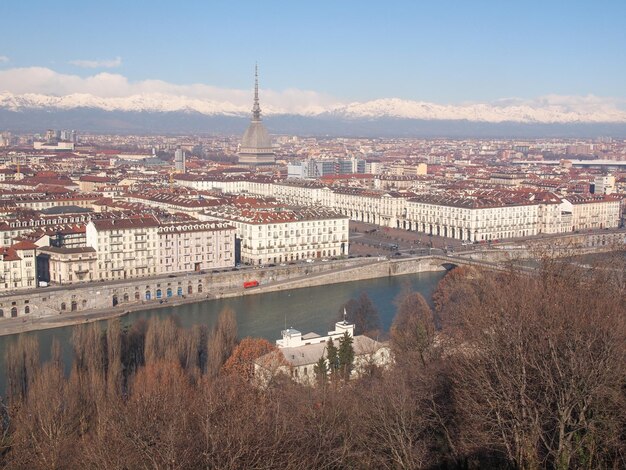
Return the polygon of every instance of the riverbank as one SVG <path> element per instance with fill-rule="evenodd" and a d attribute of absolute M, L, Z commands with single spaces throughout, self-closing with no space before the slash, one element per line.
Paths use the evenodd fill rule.
<path fill-rule="evenodd" d="M 288 274 L 279 270 L 249 270 L 240 272 L 212 273 L 208 282 L 195 278 L 191 284 L 185 276 L 180 280 L 165 277 L 158 282 L 152 281 L 154 288 L 145 292 L 161 292 L 164 298 L 154 299 L 151 294 L 150 299 L 131 300 L 129 293 L 137 290 L 135 284 L 140 283 L 142 287 L 149 281 L 143 280 L 135 281 L 129 286 L 116 285 L 112 286 L 91 286 L 83 288 L 85 295 L 111 296 L 111 292 L 102 292 L 108 289 L 115 291 L 116 298 L 122 301 L 118 305 L 43 315 L 26 315 L 16 318 L 8 318 L 1 321 L 0 328 L 0 336 L 10 335 L 24 332 L 56 328 L 110 319 L 145 310 L 171 307 L 210 300 L 253 295 L 347 282 L 391 276 L 397 276 L 422 272 L 435 272 L 445 270 L 438 258 L 423 257 L 393 260 L 382 258 L 365 258 L 340 262 L 318 262 L 316 266 L 307 266 L 289 267 Z M 242 288 L 243 282 L 254 278 L 261 278 L 262 282 L 258 287 L 247 289 Z M 187 288 L 195 286 L 195 292 L 191 295 L 177 295 L 181 288 Z M 80 298 L 81 290 L 75 288 L 67 292 L 68 298 Z M 29 303 L 32 309 L 38 307 L 32 298 Z M 64 290 L 56 290 L 57 294 L 63 297 Z M 168 297 L 167 292 L 177 292 Z M 130 299 L 124 302 L 124 298 Z"/>

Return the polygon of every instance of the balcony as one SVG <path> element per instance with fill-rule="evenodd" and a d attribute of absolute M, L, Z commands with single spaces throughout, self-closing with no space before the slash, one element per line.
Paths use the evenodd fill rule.
<path fill-rule="evenodd" d="M 89 269 L 78 268 L 80 269 L 74 269 L 74 273 L 78 275 L 85 274 L 89 272 Z"/>

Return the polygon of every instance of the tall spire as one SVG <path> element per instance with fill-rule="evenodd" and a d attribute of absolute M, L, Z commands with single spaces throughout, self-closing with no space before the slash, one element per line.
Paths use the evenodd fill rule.
<path fill-rule="evenodd" d="M 261 111 L 259 103 L 258 88 L 258 66 L 259 65 L 255 64 L 255 83 L 254 102 L 252 110 L 253 116 L 253 121 L 261 121 Z"/>

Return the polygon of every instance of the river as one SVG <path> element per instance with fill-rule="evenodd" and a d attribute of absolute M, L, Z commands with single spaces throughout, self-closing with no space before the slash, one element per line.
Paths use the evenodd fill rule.
<path fill-rule="evenodd" d="M 280 332 L 285 326 L 292 327 L 304 333 L 312 331 L 323 335 L 332 328 L 338 316 L 340 306 L 350 299 L 358 297 L 362 292 L 366 292 L 378 310 L 383 330 L 388 331 L 395 314 L 394 300 L 403 289 L 408 287 L 421 293 L 426 299 L 430 300 L 434 289 L 446 272 L 427 272 L 423 273 L 358 281 L 239 297 L 205 301 L 133 312 L 121 319 L 123 324 L 129 324 L 141 318 L 147 319 L 172 315 L 177 317 L 181 325 L 187 328 L 197 324 L 202 324 L 212 328 L 220 311 L 225 307 L 231 307 L 236 313 L 239 337 L 253 336 L 265 338 L 273 342 L 280 337 Z M 38 338 L 42 360 L 47 360 L 53 340 L 57 338 L 61 345 L 63 359 L 68 368 L 72 358 L 72 351 L 70 340 L 74 326 L 65 327 L 22 333 Z M 6 384 L 4 361 L 6 348 L 16 341 L 16 335 L 0 336 L 0 390 L 4 391 Z"/>

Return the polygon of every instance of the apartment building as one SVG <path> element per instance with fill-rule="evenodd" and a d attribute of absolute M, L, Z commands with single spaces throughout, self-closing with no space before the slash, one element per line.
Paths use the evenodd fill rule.
<path fill-rule="evenodd" d="M 538 205 L 521 199 L 511 199 L 479 197 L 472 197 L 457 195 L 421 195 L 407 201 L 405 228 L 434 235 L 470 241 L 494 240 L 537 235 L 538 217 Z"/>
<path fill-rule="evenodd" d="M 98 255 L 96 251 L 93 247 L 65 247 L 49 246 L 38 249 L 37 262 L 38 279 L 42 281 L 51 282 L 61 285 L 66 284 L 73 284 L 92 281 L 99 279 L 97 267 L 98 265 Z"/>
<path fill-rule="evenodd" d="M 570 195 L 565 197 L 563 206 L 564 212 L 568 212 L 572 215 L 570 231 L 574 231 L 592 229 L 615 228 L 619 226 L 620 214 L 620 198 L 616 195 L 603 195 Z"/>
<path fill-rule="evenodd" d="M 140 217 L 113 219 L 93 220 L 88 223 L 86 229 L 87 245 L 95 249 L 98 260 L 97 270 L 99 279 L 110 280 L 133 278 L 153 275 L 157 274 L 158 235 L 159 221 L 153 216 L 141 216 Z"/>
<path fill-rule="evenodd" d="M 32 288 L 36 286 L 36 258 L 37 246 L 31 242 L 23 241 L 14 244 L 8 247 L 0 247 L 0 291 L 6 291 L 15 289 Z"/>
<path fill-rule="evenodd" d="M 207 210 L 203 220 L 219 220 L 227 222 L 236 228 L 236 245 L 237 261 L 256 265 L 280 263 L 308 259 L 348 255 L 349 218 L 327 209 L 315 208 L 289 208 L 278 205 L 267 207 L 244 207 L 231 205 Z"/>
<path fill-rule="evenodd" d="M 185 223 L 165 224 L 158 227 L 157 231 L 158 243 L 158 263 L 157 274 L 167 273 L 187 272 L 230 267 L 235 266 L 235 229 L 232 225 L 221 222 L 187 222 Z"/>

